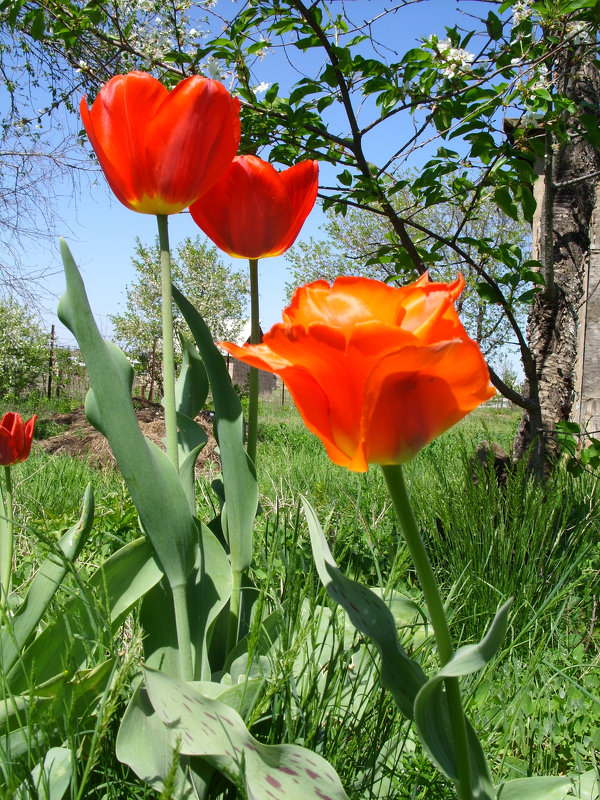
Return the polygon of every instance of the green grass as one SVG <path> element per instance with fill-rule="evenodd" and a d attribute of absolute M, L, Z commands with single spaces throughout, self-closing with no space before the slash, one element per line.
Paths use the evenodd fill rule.
<path fill-rule="evenodd" d="M 437 576 L 448 600 L 454 639 L 463 644 L 479 641 L 501 601 L 514 597 L 507 640 L 492 667 L 463 682 L 469 715 L 487 750 L 497 780 L 532 774 L 560 774 L 589 766 L 600 747 L 599 638 L 592 619 L 600 589 L 598 519 L 595 479 L 589 474 L 576 479 L 561 470 L 543 487 L 532 483 L 521 468 L 513 471 L 502 489 L 488 469 L 473 466 L 472 457 L 480 440 L 495 440 L 508 451 L 519 418 L 517 413 L 483 408 L 427 447 L 404 469 L 414 506 Z M 313 565 L 306 526 L 299 509 L 299 495 L 305 495 L 315 507 L 339 565 L 352 577 L 374 587 L 381 581 L 421 603 L 419 590 L 378 468 L 356 475 L 330 463 L 320 442 L 305 429 L 295 409 L 273 405 L 262 407 L 259 434 L 258 472 L 262 512 L 257 522 L 252 576 L 257 599 L 249 626 L 256 668 L 267 669 L 264 693 L 250 715 L 253 734 L 267 742 L 296 742 L 317 750 L 335 766 L 351 798 L 451 798 L 454 792 L 427 761 L 412 730 L 379 685 L 375 649 L 355 632 L 322 591 Z M 76 520 L 86 483 L 93 482 L 98 518 L 81 560 L 85 572 L 138 533 L 135 510 L 115 469 L 94 470 L 84 461 L 37 452 L 14 470 L 20 529 L 16 581 L 25 584 L 57 536 Z M 80 783 L 71 798 L 140 798 L 156 796 L 114 757 L 115 732 L 127 698 L 136 656 L 120 642 L 114 643 L 120 678 L 106 697 L 105 714 L 87 716 L 88 730 L 79 730 L 76 718 L 66 722 L 65 735 L 78 759 Z M 415 652 L 429 672 L 435 670 L 435 653 L 429 633 L 419 625 L 401 630 L 406 647 Z M 280 614 L 282 630 L 276 653 L 260 653 L 259 622 L 266 613 Z M 4 765 L 5 782 L 17 786 L 28 773 L 22 765 Z M 199 496 L 210 518 L 210 476 L 199 483 Z M 123 642 L 139 635 L 135 615 L 129 619 Z M 98 620 L 98 642 L 106 635 L 100 609 L 93 612 Z M 234 797 L 226 788 L 210 796 Z M 52 608 L 53 615 L 61 613 L 61 599 Z"/>

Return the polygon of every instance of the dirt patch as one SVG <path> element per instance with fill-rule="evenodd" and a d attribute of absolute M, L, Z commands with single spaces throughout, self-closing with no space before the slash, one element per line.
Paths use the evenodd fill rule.
<path fill-rule="evenodd" d="M 42 449 L 49 454 L 61 453 L 87 460 L 92 466 L 100 468 L 109 465 L 116 467 L 116 462 L 105 437 L 93 428 L 87 420 L 82 408 L 67 414 L 57 414 L 52 417 L 54 424 L 69 427 L 64 432 L 39 442 Z M 165 435 L 164 416 L 162 406 L 140 398 L 134 398 L 133 402 L 140 429 L 145 436 L 164 450 L 163 440 Z M 203 411 L 195 419 L 203 427 L 208 436 L 208 442 L 200 452 L 197 462 L 197 470 L 201 470 L 207 463 L 218 464 L 218 456 L 215 451 L 216 441 L 213 435 L 213 413 Z"/>

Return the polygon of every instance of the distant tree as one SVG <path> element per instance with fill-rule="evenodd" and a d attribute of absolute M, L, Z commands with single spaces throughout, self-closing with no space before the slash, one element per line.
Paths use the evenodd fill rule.
<path fill-rule="evenodd" d="M 48 363 L 48 337 L 36 316 L 27 310 L 28 309 L 13 299 L 0 300 L 0 394 L 4 400 L 21 397 L 33 389 Z"/>
<path fill-rule="evenodd" d="M 345 216 L 328 212 L 328 219 L 322 229 L 325 239 L 297 243 L 285 256 L 290 264 L 291 281 L 285 284 L 289 299 L 296 286 L 319 279 L 333 280 L 340 275 L 362 276 L 405 285 L 407 279 L 403 266 L 397 262 L 397 253 L 390 253 L 390 240 L 394 232 L 387 218 L 358 209 L 349 209 Z M 497 363 L 501 349 L 513 340 L 511 327 L 501 307 L 480 286 L 479 274 L 473 267 L 473 261 L 502 285 L 511 273 L 507 266 L 492 256 L 478 253 L 474 245 L 464 244 L 467 260 L 448 247 L 436 248 L 436 259 L 429 266 L 431 280 L 453 281 L 459 271 L 465 276 L 466 287 L 457 304 L 458 311 L 469 333 L 479 344 L 487 359 Z M 531 246 L 531 228 L 527 223 L 509 218 L 493 203 L 482 203 L 478 217 L 472 218 L 463 226 L 462 235 L 473 240 L 488 240 L 492 251 L 502 244 L 509 253 L 511 248 L 518 257 L 527 256 Z M 458 212 L 454 206 L 441 204 L 414 214 L 413 221 L 428 228 L 433 226 L 450 237 L 459 223 Z M 528 305 L 515 303 L 516 298 L 511 298 L 516 317 L 523 323 Z M 434 247 L 435 243 L 424 233 L 417 241 L 420 248 Z M 399 201 L 408 203 L 408 197 Z"/>
<path fill-rule="evenodd" d="M 172 271 L 173 281 L 203 316 L 215 339 L 236 339 L 246 323 L 247 279 L 244 274 L 224 264 L 217 250 L 200 239 L 187 237 L 176 249 L 173 255 Z M 136 281 L 127 287 L 126 309 L 122 314 L 110 315 L 117 341 L 134 361 L 139 373 L 150 372 L 154 348 L 156 356 L 155 376 L 158 386 L 162 391 L 162 372 L 160 258 L 158 238 L 153 247 L 146 247 L 138 238 L 132 262 L 137 276 Z M 174 330 L 187 336 L 191 335 L 178 309 L 174 306 Z"/>

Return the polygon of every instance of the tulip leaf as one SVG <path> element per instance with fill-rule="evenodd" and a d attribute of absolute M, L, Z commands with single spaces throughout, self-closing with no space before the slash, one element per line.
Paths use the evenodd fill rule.
<path fill-rule="evenodd" d="M 196 513 L 195 482 L 195 465 L 199 452 L 209 439 L 205 430 L 194 418 L 205 403 L 209 388 L 209 384 L 204 365 L 193 344 L 185 336 L 180 336 L 182 351 L 182 366 L 175 387 L 178 433 L 179 474 L 192 514 Z"/>
<path fill-rule="evenodd" d="M 3 674 L 7 674 L 18 658 L 21 651 L 36 628 L 68 570 L 69 566 L 77 557 L 91 530 L 94 516 L 94 497 L 90 483 L 85 490 L 81 516 L 79 521 L 62 536 L 57 545 L 57 551 L 50 554 L 45 560 L 33 579 L 24 601 L 12 619 L 7 619 L 7 627 L 0 630 L 0 664 Z"/>
<path fill-rule="evenodd" d="M 53 747 L 48 750 L 42 762 L 38 763 L 31 772 L 31 782 L 35 788 L 35 800 L 61 800 L 70 784 L 72 775 L 72 753 L 69 747 Z M 19 797 L 33 797 L 23 784 L 19 791 Z"/>
<path fill-rule="evenodd" d="M 458 776 L 446 694 L 443 690 L 444 677 L 458 677 L 474 673 L 488 664 L 497 652 L 506 633 L 508 613 L 512 601 L 508 601 L 498 611 L 488 631 L 480 643 L 459 648 L 452 658 L 421 688 L 415 701 L 415 721 L 418 733 L 424 748 L 431 759 L 442 772 L 453 780 L 457 780 Z M 486 759 L 476 734 L 469 722 L 466 720 L 474 798 L 490 798 L 494 795 L 491 783 L 491 777 Z"/>
<path fill-rule="evenodd" d="M 258 503 L 258 489 L 254 467 L 244 448 L 244 420 L 240 401 L 232 385 L 224 359 L 212 339 L 209 329 L 200 314 L 174 286 L 173 297 L 191 330 L 203 361 L 209 380 L 215 407 L 215 433 L 219 446 L 227 512 L 227 529 L 232 567 L 238 573 L 247 568 L 251 562 L 253 529 Z"/>
<path fill-rule="evenodd" d="M 500 785 L 496 789 L 496 800 L 563 800 L 570 794 L 574 784 L 569 777 L 541 776 L 534 776 L 513 780 Z"/>
<path fill-rule="evenodd" d="M 278 800 L 347 800 L 347 796 L 335 771 L 322 757 L 296 745 L 265 745 L 254 738 L 246 728 L 240 715 L 228 705 L 200 694 L 194 686 L 152 670 L 144 669 L 146 685 L 151 704 L 171 733 L 179 737 L 179 746 L 181 754 L 202 756 L 238 787 L 242 782 L 249 800 L 268 797 Z"/>
<path fill-rule="evenodd" d="M 8 674 L 7 679 L 12 692 L 16 694 L 27 691 L 32 675 L 38 684 L 46 682 L 64 670 L 68 676 L 86 662 L 92 642 L 101 644 L 101 624 L 90 611 L 90 603 L 107 610 L 110 617 L 108 634 L 111 638 L 125 616 L 144 594 L 162 578 L 163 574 L 156 562 L 150 544 L 143 538 L 126 545 L 106 560 L 82 587 L 81 591 L 65 603 L 60 614 L 37 636 Z"/>
<path fill-rule="evenodd" d="M 116 755 L 121 762 L 128 765 L 144 782 L 159 792 L 163 792 L 168 779 L 173 781 L 170 787 L 171 796 L 187 800 L 196 800 L 204 797 L 213 772 L 213 767 L 201 758 L 177 755 L 178 737 L 161 720 L 150 704 L 145 687 L 140 684 L 134 693 L 122 719 L 116 742 Z"/>
<path fill-rule="evenodd" d="M 187 417 L 193 419 L 203 407 L 209 391 L 209 385 L 205 367 L 192 342 L 186 337 L 180 336 L 182 351 L 182 365 L 175 386 L 175 395 L 177 412 Z"/>
<path fill-rule="evenodd" d="M 421 687 L 426 683 L 427 679 L 420 666 L 410 659 L 399 643 L 394 617 L 386 604 L 375 592 L 343 575 L 337 566 L 329 548 L 315 511 L 307 500 L 303 499 L 303 505 L 309 529 L 313 554 L 320 579 L 329 595 L 344 608 L 354 626 L 373 640 L 381 657 L 381 684 L 390 691 L 401 711 L 411 720 L 414 716 L 414 702 Z"/>
<path fill-rule="evenodd" d="M 76 337 L 87 368 L 91 386 L 86 402 L 86 413 L 90 422 L 106 436 L 139 514 L 145 532 L 151 542 L 172 587 L 184 585 L 193 565 L 196 528 L 186 495 L 176 471 L 166 454 L 156 448 L 151 447 L 139 428 L 131 399 L 132 369 L 126 358 L 118 348 L 103 339 L 94 321 L 80 274 L 66 243 L 61 239 L 61 249 L 67 285 L 67 289 L 59 304 L 58 313 L 60 319 Z"/>
<path fill-rule="evenodd" d="M 199 531 L 194 568 L 187 584 L 187 606 L 195 612 L 190 618 L 190 633 L 195 664 L 194 675 L 199 679 L 210 679 L 211 673 L 207 652 L 210 641 L 210 627 L 230 598 L 232 585 L 232 573 L 230 564 L 224 549 L 215 536 L 205 525 L 198 523 Z M 180 675 L 180 667 L 172 596 L 163 583 L 158 583 L 144 598 L 141 610 L 141 621 L 144 631 L 144 645 L 145 663 L 151 667 L 159 668 L 164 672 L 176 676 Z"/>

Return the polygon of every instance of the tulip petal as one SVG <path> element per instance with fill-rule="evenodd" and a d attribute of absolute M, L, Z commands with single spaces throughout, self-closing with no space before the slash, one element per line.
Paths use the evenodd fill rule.
<path fill-rule="evenodd" d="M 368 463 L 394 464 L 408 460 L 424 446 L 494 394 L 487 367 L 476 342 L 469 338 L 452 305 L 465 284 L 461 276 L 451 284 L 432 283 L 426 274 L 410 286 L 397 289 L 366 278 L 338 278 L 331 287 L 322 280 L 296 290 L 290 306 L 284 312 L 283 321 L 264 336 L 262 344 L 237 347 L 226 343 L 225 347 L 242 361 L 282 376 L 308 428 L 322 440 L 332 461 L 355 471 L 366 471 Z"/>
<path fill-rule="evenodd" d="M 307 325 L 317 321 L 343 328 L 349 332 L 357 323 L 374 320 L 396 326 L 402 311 L 402 290 L 372 279 L 352 277 L 338 277 L 331 286 L 325 281 L 317 281 L 296 290 L 291 303 L 284 313 L 284 320 L 291 324 Z"/>
<path fill-rule="evenodd" d="M 0 428 L 0 465 L 9 466 L 17 462 L 17 454 L 14 446 L 14 442 L 9 432 L 5 428 Z"/>
<path fill-rule="evenodd" d="M 146 73 L 134 72 L 125 75 L 116 75 L 102 87 L 89 112 L 84 98 L 79 105 L 84 126 L 110 187 L 120 201 L 130 209 L 134 209 L 134 203 L 138 197 L 148 195 L 152 190 L 149 184 L 144 152 L 145 133 L 149 122 L 157 112 L 168 93 L 167 89 L 157 80 Z"/>
<path fill-rule="evenodd" d="M 220 83 L 196 76 L 185 79 L 170 92 L 155 78 L 143 72 L 132 72 L 126 75 L 115 76 L 102 87 L 90 110 L 83 98 L 80 105 L 82 121 L 109 185 L 119 200 L 129 208 L 143 213 L 162 214 L 177 213 L 194 201 L 217 180 L 234 157 L 240 138 L 239 104 Z"/>
<path fill-rule="evenodd" d="M 280 173 L 280 180 L 288 199 L 287 205 L 290 210 L 290 219 L 286 231 L 279 242 L 279 250 L 277 254 L 283 253 L 292 246 L 300 231 L 305 220 L 312 209 L 316 200 L 318 188 L 318 162 L 308 160 L 300 163 Z"/>
<path fill-rule="evenodd" d="M 361 423 L 361 440 L 365 441 L 368 461 L 381 464 L 401 463 L 410 459 L 424 446 L 445 431 L 494 394 L 483 357 L 475 342 L 456 340 L 427 347 L 408 347 L 385 357 L 375 365 L 367 380 L 364 402 L 364 414 Z"/>
<path fill-rule="evenodd" d="M 191 216 L 204 232 L 218 247 L 234 257 L 257 259 L 281 254 L 291 246 L 315 201 L 318 183 L 318 165 L 311 161 L 303 162 L 280 173 L 269 163 L 253 155 L 237 156 L 223 177 L 203 196 L 190 207 Z"/>
<path fill-rule="evenodd" d="M 161 105 L 148 123 L 145 135 L 145 161 L 152 176 L 152 188 L 156 196 L 175 206 L 187 207 L 208 190 L 224 173 L 234 158 L 240 140 L 239 100 L 232 98 L 221 83 L 197 76 L 192 76 L 180 82 L 164 99 Z"/>
<path fill-rule="evenodd" d="M 26 460 L 30 453 L 35 423 L 38 415 L 34 415 L 24 426 L 22 416 L 13 412 L 7 412 L 0 421 L 0 465 L 7 466 Z"/>

